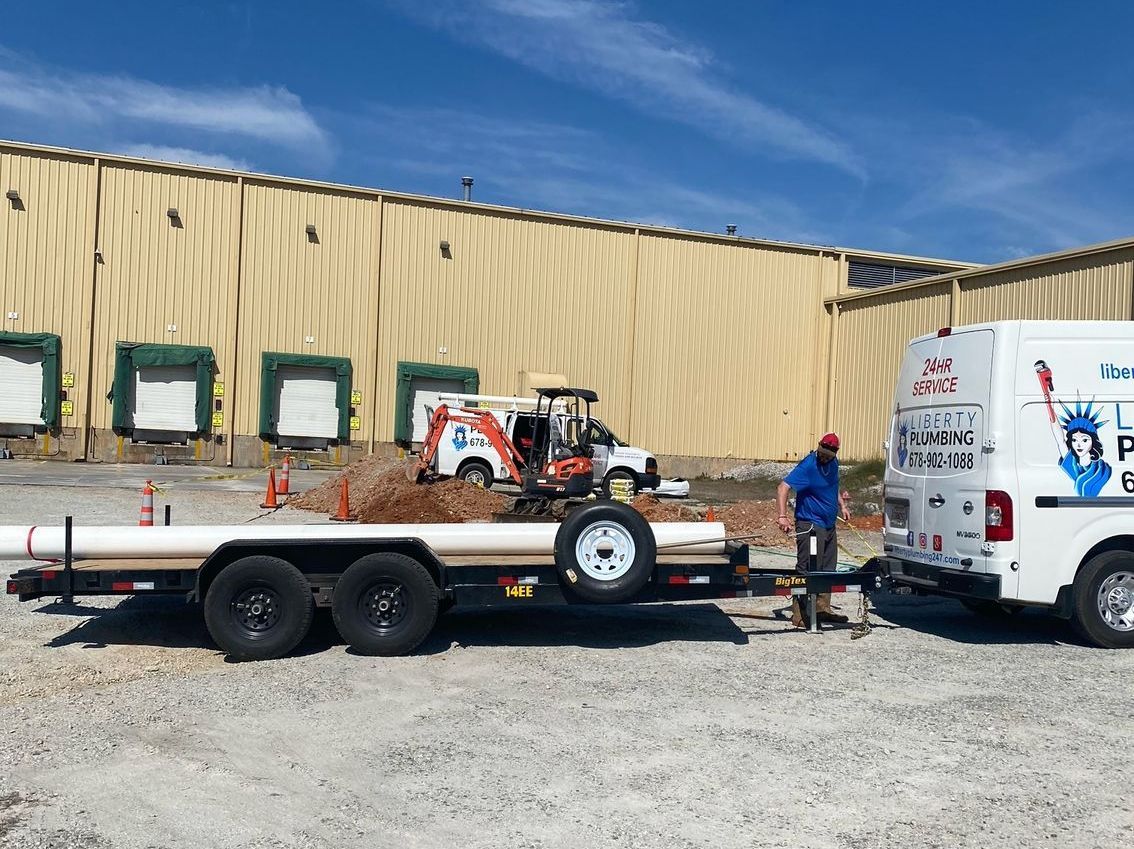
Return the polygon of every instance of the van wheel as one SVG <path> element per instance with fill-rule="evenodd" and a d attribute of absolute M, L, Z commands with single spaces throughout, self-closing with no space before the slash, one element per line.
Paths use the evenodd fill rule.
<path fill-rule="evenodd" d="M 314 601 L 309 582 L 295 566 L 279 558 L 264 556 L 249 556 L 235 561 L 221 570 L 207 591 L 204 603 L 204 616 L 209 633 L 220 648 L 233 658 L 243 660 L 266 660 L 284 656 L 300 642 L 310 629 L 314 610 Z"/>
<path fill-rule="evenodd" d="M 1079 635 L 1094 645 L 1107 648 L 1134 648 L 1134 553 L 1126 551 L 1108 551 L 1091 558 L 1075 578 L 1072 623 Z"/>
<path fill-rule="evenodd" d="M 648 522 L 634 508 L 615 502 L 602 502 L 585 506 L 571 512 L 561 524 L 555 538 L 555 562 L 562 584 L 583 600 L 596 603 L 614 603 L 629 599 L 644 587 L 653 573 L 656 560 L 656 542 Z"/>
<path fill-rule="evenodd" d="M 354 562 L 343 574 L 336 584 L 332 599 L 332 614 L 337 630 L 349 645 L 363 655 L 395 656 L 409 653 L 423 641 L 435 624 L 440 604 L 438 587 L 429 573 L 418 561 L 399 553 L 369 554 Z"/>
<path fill-rule="evenodd" d="M 481 487 L 487 490 L 491 489 L 494 479 L 492 470 L 487 464 L 477 461 L 472 461 L 463 466 L 457 476 L 465 482 Z"/>
<path fill-rule="evenodd" d="M 1025 606 L 1003 603 L 991 600 L 962 598 L 960 602 L 965 608 L 978 615 L 992 620 L 1005 620 L 1013 618 L 1022 612 Z"/>
<path fill-rule="evenodd" d="M 609 473 L 603 480 L 602 487 L 604 495 L 609 498 L 612 494 L 612 490 L 617 487 L 621 488 L 631 497 L 635 497 L 638 493 L 638 485 L 636 477 L 630 473 L 625 471 L 617 470 Z M 610 486 L 615 481 L 619 482 L 615 487 Z"/>

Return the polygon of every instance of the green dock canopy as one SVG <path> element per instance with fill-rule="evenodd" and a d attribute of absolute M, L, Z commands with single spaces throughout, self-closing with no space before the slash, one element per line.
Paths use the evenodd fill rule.
<path fill-rule="evenodd" d="M 396 443 L 408 446 L 412 437 L 412 400 L 411 385 L 414 377 L 425 377 L 438 379 L 459 380 L 464 381 L 464 393 L 476 395 L 479 391 L 479 374 L 476 368 L 398 361 L 397 366 L 396 379 L 394 437 Z"/>
<path fill-rule="evenodd" d="M 259 419 L 260 438 L 269 441 L 276 436 L 276 424 L 273 418 L 277 385 L 277 371 L 279 365 L 334 369 L 336 376 L 336 406 L 338 413 L 337 440 L 346 445 L 350 439 L 350 398 L 352 378 L 352 365 L 350 359 L 342 357 L 265 352 L 262 356 L 261 389 Z"/>
<path fill-rule="evenodd" d="M 129 396 L 129 388 L 136 369 L 144 367 L 163 366 L 196 366 L 195 422 L 198 434 L 211 430 L 211 404 L 215 359 L 213 351 L 210 347 L 140 343 L 118 342 L 116 346 L 114 374 L 111 392 L 106 396 L 112 403 L 112 426 L 117 432 L 127 429 L 127 400 Z"/>
<path fill-rule="evenodd" d="M 47 427 L 54 427 L 60 425 L 61 397 L 61 369 L 60 360 L 61 338 L 57 334 L 43 333 L 0 332 L 0 346 L 16 348 L 42 348 L 42 401 L 40 415 Z"/>

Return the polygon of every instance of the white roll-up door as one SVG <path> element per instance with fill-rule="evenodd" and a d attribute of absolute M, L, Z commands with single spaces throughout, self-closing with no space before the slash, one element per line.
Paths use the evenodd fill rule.
<path fill-rule="evenodd" d="M 40 415 L 42 407 L 43 353 L 41 348 L 20 348 L 0 346 L 0 423 L 42 425 L 44 421 Z"/>
<path fill-rule="evenodd" d="M 423 442 L 427 431 L 430 419 L 426 407 L 436 408 L 441 402 L 439 396 L 443 393 L 449 394 L 465 392 L 465 382 L 461 379 L 446 379 L 423 377 L 413 377 L 411 381 L 412 400 L 412 442 Z"/>
<path fill-rule="evenodd" d="M 132 412 L 130 423 L 135 430 L 181 432 L 189 433 L 197 430 L 196 417 L 197 371 L 194 365 L 179 366 L 144 366 L 136 369 L 129 408 Z"/>
<path fill-rule="evenodd" d="M 277 370 L 276 389 L 276 435 L 283 437 L 307 437 L 333 439 L 338 438 L 339 411 L 336 405 L 337 376 L 335 370 L 331 368 L 280 365 Z"/>

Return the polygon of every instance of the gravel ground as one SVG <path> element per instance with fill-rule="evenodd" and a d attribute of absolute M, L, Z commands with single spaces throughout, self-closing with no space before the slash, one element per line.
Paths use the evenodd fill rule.
<path fill-rule="evenodd" d="M 947 601 L 881 597 L 872 635 L 853 642 L 845 629 L 812 636 L 790 630 L 772 600 L 629 607 L 513 610 L 446 615 L 418 654 L 388 659 L 354 656 L 343 647 L 325 615 L 293 656 L 274 662 L 232 665 L 211 647 L 198 611 L 175 600 L 93 600 L 71 610 L 49 603 L 20 604 L 5 595 L 0 612 L 0 846 L 145 849 L 156 847 L 560 847 L 855 847 L 1122 846 L 1134 837 L 1131 697 L 1134 654 L 1085 648 L 1057 621 L 1028 613 L 1010 627 L 986 623 Z M 2 521 L 50 523 L 71 512 L 85 522 L 134 521 L 137 494 L 0 486 Z M 172 490 L 175 522 L 244 521 L 259 515 L 256 495 Z M 287 510 L 259 521 L 319 520 Z M 835 597 L 849 613 L 857 597 Z"/>

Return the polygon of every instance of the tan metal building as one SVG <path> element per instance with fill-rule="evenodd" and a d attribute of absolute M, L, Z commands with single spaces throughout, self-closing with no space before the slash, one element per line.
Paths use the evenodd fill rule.
<path fill-rule="evenodd" d="M 20 411 L 8 414 L 0 391 L 0 447 L 19 455 L 147 461 L 160 454 L 170 460 L 255 466 L 287 445 L 335 462 L 411 440 L 421 418 L 413 398 L 449 388 L 511 395 L 548 373 L 596 390 L 603 400 L 596 411 L 618 434 L 657 453 L 671 474 L 716 470 L 742 459 L 799 457 L 828 423 L 864 413 L 826 372 L 833 344 L 840 370 L 857 360 L 876 371 L 882 352 L 856 349 L 853 285 L 874 285 L 940 273 L 969 275 L 971 264 L 686 231 L 0 141 L 0 317 L 0 388 L 9 377 L 22 388 Z M 901 284 L 860 302 L 903 297 Z M 918 304 L 913 326 L 935 307 Z M 865 445 L 871 427 L 853 431 Z"/>

